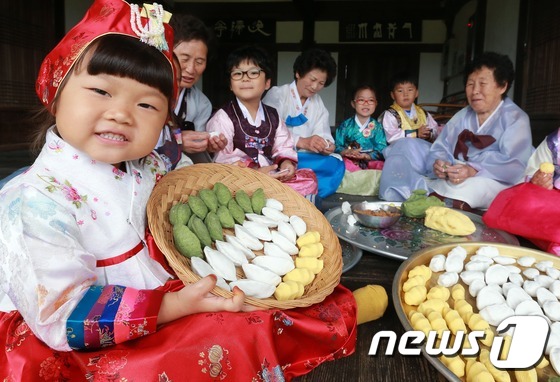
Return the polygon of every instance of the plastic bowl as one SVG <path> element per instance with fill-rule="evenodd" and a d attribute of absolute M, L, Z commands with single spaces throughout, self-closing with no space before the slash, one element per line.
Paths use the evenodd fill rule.
<path fill-rule="evenodd" d="M 365 202 L 356 203 L 351 205 L 351 210 L 354 216 L 359 223 L 367 227 L 374 228 L 386 228 L 396 223 L 402 215 L 401 209 L 400 208 L 402 203 L 390 202 L 371 202 L 363 201 Z M 392 213 L 393 216 L 377 216 L 366 213 L 361 213 L 358 211 L 369 211 L 373 211 L 384 210 Z"/>

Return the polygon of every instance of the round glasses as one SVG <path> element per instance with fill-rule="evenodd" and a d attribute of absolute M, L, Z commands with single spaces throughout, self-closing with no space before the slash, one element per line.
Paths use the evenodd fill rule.
<path fill-rule="evenodd" d="M 359 98 L 361 99 L 356 99 L 353 101 L 360 105 L 365 105 L 363 104 L 371 105 L 375 104 L 377 101 L 374 99 L 363 99 Z"/>
<path fill-rule="evenodd" d="M 243 80 L 242 79 L 245 74 L 249 79 L 254 79 L 258 78 L 263 70 L 258 68 L 253 68 L 245 71 L 237 70 L 235 70 L 230 72 L 230 78 L 235 81 Z"/>

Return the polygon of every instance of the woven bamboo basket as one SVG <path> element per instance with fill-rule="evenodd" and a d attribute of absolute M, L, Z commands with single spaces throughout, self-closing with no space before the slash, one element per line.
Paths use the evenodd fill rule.
<path fill-rule="evenodd" d="M 279 301 L 273 297 L 265 299 L 246 298 L 247 303 L 262 308 L 288 309 L 308 306 L 323 301 L 339 283 L 342 271 L 342 260 L 340 243 L 329 223 L 321 212 L 311 203 L 292 189 L 273 178 L 251 169 L 241 168 L 235 165 L 213 164 L 196 164 L 169 173 L 160 180 L 154 189 L 148 202 L 147 213 L 149 227 L 156 242 L 172 268 L 184 283 L 194 283 L 201 278 L 191 270 L 190 259 L 181 255 L 176 249 L 173 242 L 172 226 L 167 215 L 171 207 L 177 203 L 187 201 L 189 196 L 204 188 L 212 188 L 215 183 L 220 182 L 226 185 L 234 195 L 238 189 L 244 189 L 250 196 L 257 188 L 263 188 L 266 198 L 275 198 L 284 204 L 284 213 L 301 217 L 306 222 L 308 231 L 314 230 L 320 233 L 324 251 L 321 257 L 324 262 L 324 268 L 306 288 L 302 297 L 293 300 Z M 211 293 L 224 297 L 231 297 L 232 293 L 217 286 Z M 244 278 L 242 270 L 237 266 L 238 277 Z M 262 251 L 255 251 L 255 255 L 262 255 Z M 231 229 L 224 233 L 233 233 Z"/>

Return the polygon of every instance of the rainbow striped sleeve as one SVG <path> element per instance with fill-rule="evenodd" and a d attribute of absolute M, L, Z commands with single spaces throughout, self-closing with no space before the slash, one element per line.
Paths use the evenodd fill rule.
<path fill-rule="evenodd" d="M 144 336 L 156 332 L 157 318 L 164 292 L 155 290 L 140 290 L 114 285 L 90 287 L 67 320 L 67 340 L 72 349 L 90 349 L 108 346 Z"/>

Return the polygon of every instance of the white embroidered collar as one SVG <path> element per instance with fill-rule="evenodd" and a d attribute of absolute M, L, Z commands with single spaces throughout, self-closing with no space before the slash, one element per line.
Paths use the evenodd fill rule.
<path fill-rule="evenodd" d="M 307 98 L 304 104 L 301 103 L 301 98 L 297 89 L 296 81 L 295 80 L 289 85 L 291 97 L 293 102 L 293 104 L 297 112 L 301 114 L 306 115 L 307 114 L 307 110 L 310 103 L 310 98 Z"/>
<path fill-rule="evenodd" d="M 354 119 L 356 124 L 359 128 L 359 131 L 362 132 L 368 125 L 370 121 L 369 117 L 367 121 L 362 124 L 359 119 L 358 114 L 357 116 L 356 114 Z"/>
<path fill-rule="evenodd" d="M 255 120 L 253 120 L 248 110 L 245 106 L 240 100 L 236 98 L 238 104 L 243 114 L 244 118 L 246 118 L 250 124 L 256 127 L 259 127 L 264 119 L 265 121 L 264 110 L 262 104 L 262 102 L 259 103 L 259 107 L 256 116 Z"/>

